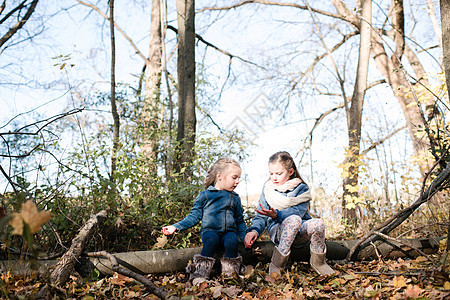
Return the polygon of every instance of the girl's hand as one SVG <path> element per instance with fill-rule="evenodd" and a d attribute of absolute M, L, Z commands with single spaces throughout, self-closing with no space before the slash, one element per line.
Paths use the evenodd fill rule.
<path fill-rule="evenodd" d="M 277 212 L 274 208 L 270 207 L 268 208 L 270 209 L 264 209 L 264 208 L 260 203 L 261 210 L 256 210 L 259 214 L 270 217 L 273 219 L 276 219 L 277 217 Z"/>
<path fill-rule="evenodd" d="M 162 228 L 162 233 L 165 235 L 170 235 L 174 233 L 174 232 L 178 230 L 177 229 L 175 226 L 172 225 L 166 226 Z"/>
<path fill-rule="evenodd" d="M 258 236 L 258 233 L 254 231 L 252 231 L 247 233 L 244 240 L 244 244 L 245 248 L 251 248 L 251 247 L 256 240 Z"/>

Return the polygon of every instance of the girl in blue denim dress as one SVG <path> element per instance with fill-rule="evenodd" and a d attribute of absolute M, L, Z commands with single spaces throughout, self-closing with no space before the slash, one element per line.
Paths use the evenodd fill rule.
<path fill-rule="evenodd" d="M 290 154 L 283 150 L 272 155 L 269 159 L 269 172 L 270 178 L 265 184 L 258 205 L 257 213 L 248 229 L 244 242 L 246 248 L 250 248 L 266 227 L 271 239 L 275 245 L 269 269 L 269 275 L 281 275 L 281 271 L 287 264 L 293 244 L 303 244 L 310 241 L 310 264 L 315 271 L 322 275 L 329 275 L 334 274 L 334 270 L 325 262 L 326 249 L 325 238 L 325 226 L 323 220 L 311 217 L 308 212 L 311 195 L 308 185 L 303 181 Z"/>
<path fill-rule="evenodd" d="M 195 225 L 201 221 L 201 235 L 203 246 L 201 253 L 194 256 L 192 264 L 188 265 L 187 272 L 190 273 L 190 279 L 195 283 L 194 279 L 199 278 L 196 282 L 201 282 L 200 278 L 208 279 L 215 262 L 213 256 L 216 250 L 222 245 L 224 249 L 224 255 L 221 259 L 222 273 L 226 276 L 230 277 L 234 272 L 239 274 L 242 258 L 238 253 L 239 239 L 243 242 L 247 228 L 244 219 L 240 196 L 234 190 L 240 182 L 241 170 L 239 163 L 233 159 L 225 158 L 220 158 L 211 166 L 207 174 L 204 186 L 206 189 L 199 193 L 189 214 L 183 220 L 172 225 L 166 226 L 162 228 L 162 232 L 166 235 L 170 235 L 177 231 L 185 230 Z"/>

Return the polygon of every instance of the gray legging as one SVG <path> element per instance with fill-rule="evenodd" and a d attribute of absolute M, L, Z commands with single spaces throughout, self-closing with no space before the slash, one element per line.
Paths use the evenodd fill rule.
<path fill-rule="evenodd" d="M 282 221 L 282 222 L 277 228 L 275 240 L 279 242 L 278 247 L 280 252 L 286 255 L 290 250 L 292 244 L 303 244 L 310 240 L 311 242 L 311 249 L 316 253 L 323 253 L 325 249 L 325 226 L 323 220 L 314 218 L 304 221 L 303 222 L 301 217 L 297 215 L 291 215 Z"/>

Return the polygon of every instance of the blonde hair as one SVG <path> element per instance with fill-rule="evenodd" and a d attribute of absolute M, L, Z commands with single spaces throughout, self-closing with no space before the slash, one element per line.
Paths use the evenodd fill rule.
<path fill-rule="evenodd" d="M 291 175 L 289 179 L 298 178 L 302 180 L 304 183 L 304 181 L 300 175 L 299 171 L 298 171 L 294 161 L 292 157 L 288 152 L 284 151 L 280 151 L 275 153 L 269 157 L 269 164 L 272 163 L 279 163 L 288 170 L 293 169 L 294 171 L 292 175 Z"/>
<path fill-rule="evenodd" d="M 217 175 L 218 173 L 222 173 L 228 168 L 232 165 L 236 166 L 240 168 L 240 167 L 239 163 L 235 160 L 230 158 L 219 158 L 209 169 L 206 176 L 204 184 L 204 188 L 207 189 L 210 185 L 214 185 L 216 180 Z"/>

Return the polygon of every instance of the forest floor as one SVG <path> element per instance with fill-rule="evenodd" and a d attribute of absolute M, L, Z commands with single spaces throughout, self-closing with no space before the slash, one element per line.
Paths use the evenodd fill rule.
<path fill-rule="evenodd" d="M 233 279 L 222 279 L 218 270 L 213 270 L 212 279 L 193 286 L 187 279 L 185 273 L 147 275 L 149 279 L 169 293 L 185 299 L 450 299 L 450 280 L 447 274 L 438 268 L 426 257 L 421 256 L 413 260 L 400 259 L 390 260 L 376 260 L 368 262 L 353 262 L 345 265 L 331 264 L 338 273 L 328 277 L 318 275 L 310 269 L 309 264 L 301 262 L 293 262 L 283 273 L 281 278 L 266 280 L 267 264 L 258 264 L 254 267 L 249 265 L 244 274 Z M 94 272 L 90 277 L 83 279 L 79 277 L 71 276 L 69 281 L 62 287 L 52 286 L 47 279 L 36 276 L 26 277 L 8 274 L 0 274 L 0 298 L 5 299 L 157 299 L 159 298 L 145 290 L 144 286 L 132 279 L 116 273 L 114 276 L 101 278 Z M 444 254 L 430 256 L 435 262 L 444 261 Z"/>

